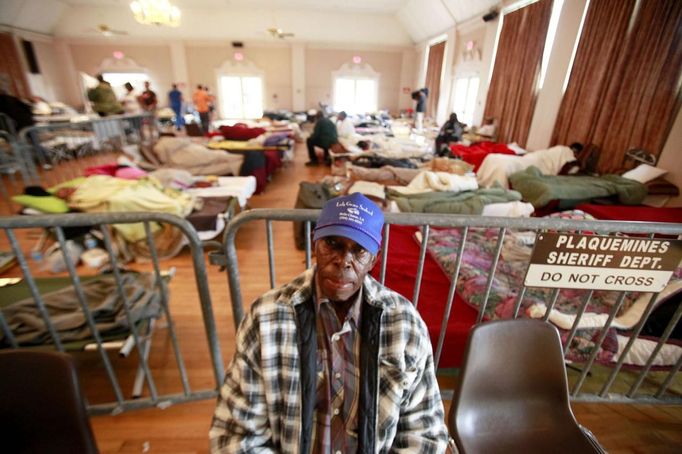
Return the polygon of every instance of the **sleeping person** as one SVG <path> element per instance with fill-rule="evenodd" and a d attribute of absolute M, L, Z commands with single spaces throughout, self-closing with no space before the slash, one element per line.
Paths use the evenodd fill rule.
<path fill-rule="evenodd" d="M 509 188 L 508 178 L 511 174 L 525 169 L 531 166 L 537 167 L 544 175 L 558 175 L 564 166 L 568 163 L 576 160 L 575 152 L 570 147 L 559 145 L 544 150 L 540 150 L 528 153 L 522 156 L 499 154 L 496 153 L 487 155 L 477 171 L 477 179 L 480 187 L 490 187 L 497 183 L 504 188 Z"/>

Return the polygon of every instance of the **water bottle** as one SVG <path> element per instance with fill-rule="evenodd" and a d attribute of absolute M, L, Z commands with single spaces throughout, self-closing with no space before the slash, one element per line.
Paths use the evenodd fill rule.
<path fill-rule="evenodd" d="M 94 248 L 97 247 L 97 241 L 92 235 L 88 234 L 86 234 L 84 242 L 85 247 L 89 250 Z"/>

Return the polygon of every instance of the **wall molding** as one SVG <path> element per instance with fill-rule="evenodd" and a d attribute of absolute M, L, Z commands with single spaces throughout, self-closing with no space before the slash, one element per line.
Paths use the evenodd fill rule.
<path fill-rule="evenodd" d="M 112 72 L 117 73 L 143 73 L 147 74 L 148 72 L 147 68 L 141 66 L 131 58 L 127 57 L 119 59 L 113 57 L 109 57 L 104 59 L 96 69 L 96 73 L 108 73 Z"/>

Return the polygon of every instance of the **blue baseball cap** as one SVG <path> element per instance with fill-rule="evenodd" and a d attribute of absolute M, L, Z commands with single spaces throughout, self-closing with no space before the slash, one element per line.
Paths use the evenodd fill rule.
<path fill-rule="evenodd" d="M 316 224 L 313 241 L 329 236 L 340 236 L 353 240 L 372 254 L 376 254 L 381 244 L 384 216 L 380 208 L 372 201 L 360 193 L 354 193 L 347 196 L 337 197 L 326 202 L 322 209 Z"/>

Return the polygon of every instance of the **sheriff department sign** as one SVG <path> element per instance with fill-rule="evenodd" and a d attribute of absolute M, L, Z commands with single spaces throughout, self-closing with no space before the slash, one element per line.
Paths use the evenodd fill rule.
<path fill-rule="evenodd" d="M 649 292 L 659 292 L 666 286 L 675 269 L 679 266 L 682 255 L 682 241 L 678 240 L 571 234 L 563 233 L 541 233 L 537 237 L 524 283 L 529 287 L 563 288 Z"/>

